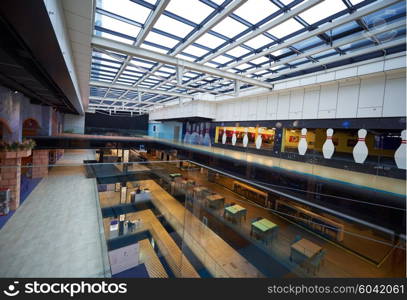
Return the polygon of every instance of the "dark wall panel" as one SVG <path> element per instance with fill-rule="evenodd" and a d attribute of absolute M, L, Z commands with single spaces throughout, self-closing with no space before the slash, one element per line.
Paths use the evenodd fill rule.
<path fill-rule="evenodd" d="M 148 128 L 148 114 L 143 115 L 130 117 L 131 116 L 110 116 L 105 114 L 97 113 L 86 113 L 85 118 L 85 127 L 87 132 L 90 131 L 95 130 L 98 128 L 102 129 L 123 130 L 140 131 L 147 132 Z"/>

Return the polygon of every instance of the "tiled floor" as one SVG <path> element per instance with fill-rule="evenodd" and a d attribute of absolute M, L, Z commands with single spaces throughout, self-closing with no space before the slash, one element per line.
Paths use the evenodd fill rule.
<path fill-rule="evenodd" d="M 87 179 L 84 175 L 83 167 L 55 167 L 50 170 L 48 177 L 44 178 L 28 197 L 21 207 L 16 211 L 14 215 L 0 231 L 0 277 L 103 277 L 111 274 L 107 267 L 107 254 L 103 251 L 104 237 L 99 225 L 99 207 L 95 179 Z M 66 151 L 64 156 L 57 164 L 81 163 L 85 159 L 90 159 L 94 158 L 94 152 L 89 150 L 77 150 L 73 151 Z"/>

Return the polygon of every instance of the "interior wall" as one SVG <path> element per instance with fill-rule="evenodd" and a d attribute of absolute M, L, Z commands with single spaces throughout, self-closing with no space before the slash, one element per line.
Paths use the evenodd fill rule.
<path fill-rule="evenodd" d="M 234 101 L 221 102 L 217 104 L 216 121 L 237 121 L 260 120 L 282 120 L 356 118 L 404 117 L 406 109 L 406 96 L 405 73 L 399 73 L 373 76 L 360 79 L 341 81 L 304 88 L 298 88 L 286 91 L 272 93 L 257 97 L 245 98 Z"/>
<path fill-rule="evenodd" d="M 167 121 L 169 122 L 149 122 L 148 127 L 148 135 L 154 137 L 158 138 L 162 138 L 170 140 L 174 140 L 175 138 L 175 130 L 178 130 L 178 139 L 175 140 L 179 142 L 180 142 L 182 137 L 182 129 L 183 123 L 179 122 L 171 121 Z"/>

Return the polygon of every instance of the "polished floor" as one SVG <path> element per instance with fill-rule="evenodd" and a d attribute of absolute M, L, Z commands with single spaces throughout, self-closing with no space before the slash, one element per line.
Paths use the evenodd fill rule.
<path fill-rule="evenodd" d="M 110 271 L 105 250 L 106 246 L 101 225 L 101 220 L 95 179 L 89 179 L 85 177 L 83 167 L 62 166 L 51 168 L 47 177 L 43 178 L 14 215 L 0 231 L 0 277 L 110 277 Z M 80 164 L 84 159 L 94 159 L 94 151 L 88 150 L 77 150 L 73 151 L 65 151 L 65 155 L 58 163 L 59 165 Z"/>

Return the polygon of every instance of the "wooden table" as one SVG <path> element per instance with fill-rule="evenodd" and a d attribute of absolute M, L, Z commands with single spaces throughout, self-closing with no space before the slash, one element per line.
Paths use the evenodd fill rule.
<path fill-rule="evenodd" d="M 251 224 L 251 236 L 254 232 L 257 235 L 261 236 L 263 240 L 267 243 L 274 237 L 277 229 L 278 229 L 278 225 L 277 225 L 267 219 L 263 218 L 257 221 L 256 221 Z"/>
<path fill-rule="evenodd" d="M 229 206 L 224 208 L 224 215 L 226 218 L 231 217 L 234 219 L 238 219 L 240 223 L 243 216 L 246 220 L 247 210 L 247 209 L 241 206 L 236 204 L 237 205 Z"/>
<path fill-rule="evenodd" d="M 207 202 L 209 207 L 212 208 L 220 208 L 224 205 L 224 201 L 226 199 L 222 196 L 218 194 L 214 194 L 206 197 Z"/>
<path fill-rule="evenodd" d="M 302 262 L 308 260 L 309 260 L 322 250 L 322 249 L 323 248 L 308 240 L 304 238 L 291 245 L 291 249 L 290 260 L 296 260 Z"/>

